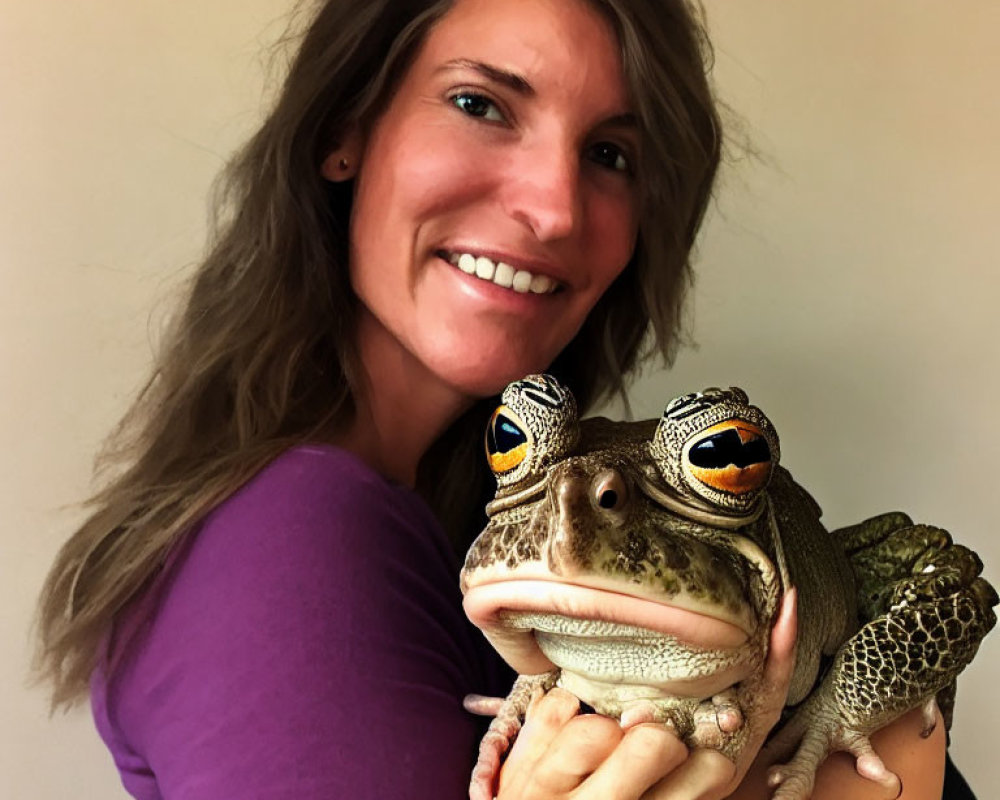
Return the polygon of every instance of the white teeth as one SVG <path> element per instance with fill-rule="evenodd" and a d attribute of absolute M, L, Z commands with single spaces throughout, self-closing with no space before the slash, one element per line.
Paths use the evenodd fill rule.
<path fill-rule="evenodd" d="M 493 282 L 504 288 L 509 288 L 512 286 L 515 270 L 509 265 L 503 262 L 497 263 L 496 271 L 493 277 Z"/>
<path fill-rule="evenodd" d="M 520 270 L 515 273 L 513 280 L 512 287 L 516 292 L 525 293 L 529 291 L 533 276 L 528 271 Z"/>
<path fill-rule="evenodd" d="M 539 294 L 546 294 L 552 287 L 552 282 L 549 277 L 542 275 L 534 275 L 529 286 L 531 292 Z"/>
<path fill-rule="evenodd" d="M 535 275 L 525 270 L 516 270 L 510 265 L 503 262 L 495 262 L 484 256 L 475 256 L 469 253 L 450 253 L 446 260 L 467 274 L 492 282 L 504 288 L 509 288 L 519 293 L 549 294 L 557 288 L 557 283 L 546 275 Z"/>
<path fill-rule="evenodd" d="M 492 281 L 494 276 L 496 267 L 493 261 L 485 257 L 478 257 L 476 260 L 475 274 L 479 278 Z"/>
<path fill-rule="evenodd" d="M 470 274 L 474 274 L 476 270 L 476 258 L 469 254 L 462 254 L 457 261 L 457 266 L 464 272 Z"/>

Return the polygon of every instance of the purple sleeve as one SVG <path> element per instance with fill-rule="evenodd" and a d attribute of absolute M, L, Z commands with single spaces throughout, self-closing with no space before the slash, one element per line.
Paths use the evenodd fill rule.
<path fill-rule="evenodd" d="M 440 528 L 416 496 L 381 479 L 350 456 L 331 448 L 307 447 L 288 452 L 208 517 L 166 576 L 150 619 L 127 645 L 100 709 L 116 760 L 157 788 L 135 794 L 172 800 L 388 798 L 463 798 L 482 724 L 461 708 L 464 693 L 496 691 L 478 635 L 462 616 L 455 560 Z"/>

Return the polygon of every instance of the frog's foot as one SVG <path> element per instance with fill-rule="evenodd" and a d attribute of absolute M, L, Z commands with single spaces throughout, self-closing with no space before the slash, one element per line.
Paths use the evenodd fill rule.
<path fill-rule="evenodd" d="M 855 767 L 859 775 L 884 787 L 890 796 L 898 797 L 902 789 L 902 785 L 897 775 L 888 769 L 873 748 L 867 735 L 847 729 L 841 724 L 825 724 L 825 720 L 815 720 L 806 725 L 804 734 L 793 757 L 786 763 L 773 765 L 768 771 L 768 786 L 776 790 L 771 800 L 806 800 L 811 796 L 818 768 L 830 753 L 841 750 L 851 753 L 856 758 Z M 787 746 L 787 738 L 796 736 L 802 729 L 793 718 L 788 728 L 781 731 L 768 745 L 768 749 L 780 751 Z"/>
<path fill-rule="evenodd" d="M 481 741 L 477 761 L 472 773 L 469 792 L 470 800 L 492 800 L 494 796 L 493 788 L 500 770 L 501 761 L 520 729 L 521 723 L 519 719 L 506 719 L 503 725 L 495 727 L 496 719 Z"/>
<path fill-rule="evenodd" d="M 500 697 L 488 696 L 476 694 L 467 694 L 463 700 L 463 706 L 466 711 L 478 715 L 495 717 L 500 711 L 504 702 L 504 698 Z"/>
<path fill-rule="evenodd" d="M 533 697 L 542 694 L 554 685 L 557 673 L 529 676 L 519 676 L 509 696 L 495 708 L 495 716 L 480 744 L 477 761 L 472 774 L 469 790 L 470 800 L 493 800 L 495 787 L 502 760 L 521 728 L 525 713 Z M 494 700 L 474 695 L 471 701 L 468 697 L 465 702 L 467 709 L 480 714 L 489 705 L 492 711 L 495 704 L 479 702 Z"/>
<path fill-rule="evenodd" d="M 695 747 L 719 750 L 728 756 L 733 756 L 733 750 L 738 748 L 744 737 L 738 737 L 740 741 L 734 741 L 734 736 L 743 730 L 745 722 L 744 714 L 739 704 L 737 691 L 732 687 L 700 703 L 694 714 L 694 731 L 690 739 L 690 744 Z"/>

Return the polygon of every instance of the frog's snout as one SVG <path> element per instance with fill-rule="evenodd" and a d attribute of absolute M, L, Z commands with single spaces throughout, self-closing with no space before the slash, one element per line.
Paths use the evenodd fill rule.
<path fill-rule="evenodd" d="M 629 520 L 632 491 L 628 480 L 621 471 L 611 466 L 589 469 L 570 460 L 558 466 L 550 477 L 549 489 L 550 519 L 550 533 L 547 555 L 548 568 L 555 574 L 567 577 L 593 569 L 592 560 L 597 550 L 610 541 L 616 541 Z"/>

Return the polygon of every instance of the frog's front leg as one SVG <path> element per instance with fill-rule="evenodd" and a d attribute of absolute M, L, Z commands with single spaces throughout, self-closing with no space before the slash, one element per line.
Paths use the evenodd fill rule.
<path fill-rule="evenodd" d="M 841 749 L 855 754 L 859 774 L 898 790 L 898 778 L 886 768 L 872 747 L 868 736 L 914 707 L 924 706 L 925 720 L 933 713 L 934 695 L 950 686 L 959 672 L 971 661 L 982 638 L 997 622 L 992 607 L 998 603 L 997 593 L 979 574 L 982 564 L 972 551 L 952 543 L 949 535 L 941 529 L 920 525 L 909 525 L 906 517 L 891 518 L 905 525 L 895 531 L 884 516 L 834 534 L 842 536 L 859 579 L 860 606 L 868 618 L 859 631 L 841 646 L 827 675 L 773 740 L 773 750 L 799 746 L 790 762 L 771 769 L 771 785 L 779 787 L 774 798 L 802 798 L 810 795 L 816 770 L 829 753 Z"/>
<path fill-rule="evenodd" d="M 529 704 L 536 692 L 545 693 L 555 685 L 559 675 L 558 670 L 537 675 L 522 675 L 517 678 L 510 693 L 497 709 L 496 714 L 480 744 L 477 762 L 474 768 L 470 784 L 470 800 L 491 800 L 495 796 L 493 790 L 503 757 L 520 730 Z"/>

